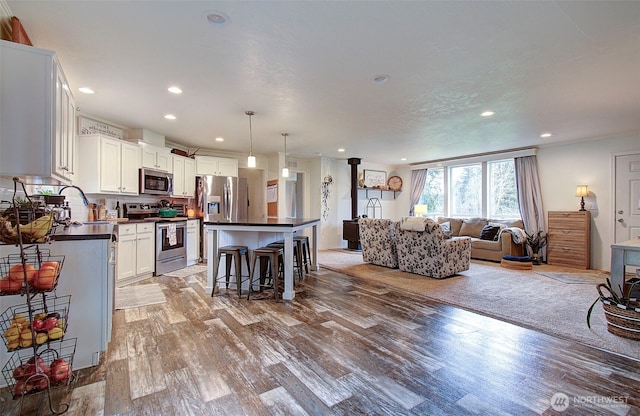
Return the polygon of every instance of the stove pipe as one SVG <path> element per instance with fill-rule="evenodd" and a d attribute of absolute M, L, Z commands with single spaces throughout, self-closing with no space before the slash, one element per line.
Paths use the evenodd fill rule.
<path fill-rule="evenodd" d="M 348 163 L 351 167 L 351 219 L 356 219 L 358 216 L 357 210 L 358 212 L 358 176 L 357 167 L 361 162 L 361 158 L 349 158 Z"/>

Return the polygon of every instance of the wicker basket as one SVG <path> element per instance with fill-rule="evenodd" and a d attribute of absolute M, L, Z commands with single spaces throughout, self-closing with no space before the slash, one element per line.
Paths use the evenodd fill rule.
<path fill-rule="evenodd" d="M 602 302 L 607 322 L 607 328 L 609 332 L 615 335 L 635 340 L 640 340 L 640 302 L 632 302 L 624 309 L 619 305 L 613 304 L 607 301 Z"/>

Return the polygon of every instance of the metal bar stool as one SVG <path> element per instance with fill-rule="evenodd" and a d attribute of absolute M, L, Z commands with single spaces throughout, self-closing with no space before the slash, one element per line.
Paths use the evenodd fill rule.
<path fill-rule="evenodd" d="M 247 300 L 249 300 L 252 293 L 255 280 L 254 279 L 257 261 L 260 260 L 260 265 L 259 282 L 258 286 L 260 291 L 265 287 L 271 287 L 271 285 L 266 285 L 267 275 L 267 271 L 270 271 L 270 276 L 273 280 L 274 298 L 277 303 L 279 294 L 278 288 L 279 284 L 279 278 L 280 262 L 283 252 L 282 248 L 274 247 L 262 247 L 253 250 L 253 265 L 251 270 Z"/>
<path fill-rule="evenodd" d="M 293 239 L 297 246 L 299 252 L 302 252 L 304 268 L 305 268 L 305 273 L 309 275 L 309 267 L 311 260 L 310 246 L 309 241 L 309 237 L 304 235 L 299 236 L 294 236 Z"/>
<path fill-rule="evenodd" d="M 250 264 L 248 248 L 247 246 L 225 246 L 218 249 L 218 270 L 220 264 L 222 255 L 225 256 L 226 269 L 225 267 L 226 275 L 225 273 L 226 288 L 228 291 L 231 275 L 231 267 L 233 262 L 235 269 L 235 280 L 238 297 L 241 297 L 241 288 L 243 282 L 250 279 Z M 242 263 L 241 258 L 244 254 L 247 267 L 247 279 L 242 280 Z M 216 269 L 216 275 L 214 287 L 211 296 L 213 296 L 218 286 L 218 281 L 219 279 L 218 272 Z"/>
<path fill-rule="evenodd" d="M 298 275 L 298 280 L 302 280 L 303 277 L 302 272 L 301 263 L 302 265 L 302 258 L 299 243 L 298 245 L 295 241 L 293 246 L 294 264 L 294 271 L 297 271 Z M 285 245 L 284 241 L 282 240 L 268 244 L 267 247 L 274 247 L 281 248 L 284 254 Z"/>

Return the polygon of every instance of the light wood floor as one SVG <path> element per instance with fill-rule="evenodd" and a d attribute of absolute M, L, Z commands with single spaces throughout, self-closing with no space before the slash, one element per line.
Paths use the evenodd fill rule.
<path fill-rule="evenodd" d="M 74 384 L 53 390 L 54 406 L 64 400 L 70 403 L 69 415 L 339 415 L 525 415 L 532 414 L 595 415 L 640 415 L 640 363 L 634 361 L 401 292 L 390 290 L 326 270 L 310 274 L 298 287 L 295 302 L 275 303 L 271 300 L 238 300 L 234 291 L 211 298 L 196 276 L 184 279 L 161 276 L 152 280 L 165 286 L 167 303 L 115 312 L 113 339 L 99 366 L 77 372 Z M 26 397 L 24 415 L 48 415 L 45 393 Z M 0 394 L 0 415 L 18 415 L 19 404 L 5 388 Z M 557 405 L 568 404 L 566 411 L 558 413 L 549 406 L 553 396 Z"/>

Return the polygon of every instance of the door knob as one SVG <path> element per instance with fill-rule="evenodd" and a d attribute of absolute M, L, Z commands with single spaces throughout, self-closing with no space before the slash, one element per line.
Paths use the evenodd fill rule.
<path fill-rule="evenodd" d="M 617 213 L 619 214 L 623 214 L 625 212 L 623 210 L 619 210 Z"/>
<path fill-rule="evenodd" d="M 617 220 L 618 222 L 623 223 L 624 221 L 625 220 L 621 218 Z"/>

